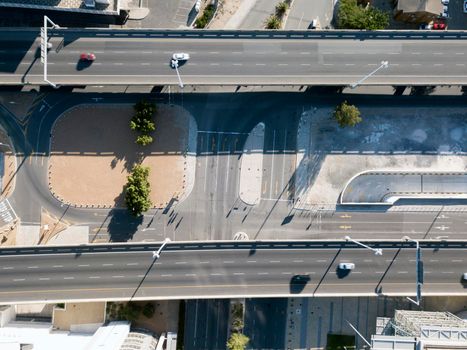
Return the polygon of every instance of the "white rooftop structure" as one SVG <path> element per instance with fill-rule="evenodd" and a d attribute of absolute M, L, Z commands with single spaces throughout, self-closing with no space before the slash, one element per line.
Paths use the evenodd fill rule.
<path fill-rule="evenodd" d="M 21 345 L 32 344 L 34 350 L 83 350 L 86 345 L 92 339 L 92 334 L 82 334 L 59 331 L 52 331 L 52 327 L 51 323 L 21 322 L 11 322 L 4 327 L 0 328 L 0 349 L 5 350 L 19 350 Z"/>
<path fill-rule="evenodd" d="M 447 349 L 452 350 L 456 349 L 463 350 L 467 350 L 467 322 L 456 316 L 448 312 L 432 312 L 418 311 L 396 310 L 393 320 L 380 320 L 379 328 L 381 333 L 372 336 L 372 350 L 383 350 L 387 349 L 396 350 L 430 350 Z M 391 327 L 394 335 L 390 335 Z"/>
<path fill-rule="evenodd" d="M 120 6 L 120 0 L 0 0 L 0 7 L 11 7 L 31 9 L 46 10 L 68 11 L 75 12 L 100 14 L 117 15 L 119 14 Z"/>

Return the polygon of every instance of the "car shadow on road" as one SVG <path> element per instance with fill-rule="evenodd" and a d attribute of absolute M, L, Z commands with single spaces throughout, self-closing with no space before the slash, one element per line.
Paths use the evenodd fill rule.
<path fill-rule="evenodd" d="M 81 71 L 88 68 L 92 65 L 92 61 L 86 60 L 78 60 L 76 66 L 76 70 Z"/>
<path fill-rule="evenodd" d="M 309 275 L 295 275 L 291 278 L 289 286 L 289 290 L 291 294 L 298 294 L 302 292 L 306 286 L 307 284 L 311 279 Z"/>

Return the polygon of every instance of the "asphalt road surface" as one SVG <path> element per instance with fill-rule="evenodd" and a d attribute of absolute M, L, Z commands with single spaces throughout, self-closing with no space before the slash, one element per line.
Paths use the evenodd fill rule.
<path fill-rule="evenodd" d="M 168 210 L 152 210 L 139 219 L 134 219 L 123 209 L 86 209 L 70 207 L 58 201 L 50 194 L 47 181 L 49 144 L 52 125 L 65 110 L 79 104 L 136 103 L 143 95 L 119 94 L 50 93 L 39 95 L 27 121 L 19 120 L 0 107 L 0 122 L 13 140 L 18 157 L 18 169 L 15 190 L 9 200 L 24 225 L 40 225 L 41 208 L 66 221 L 89 226 L 90 242 L 114 241 L 162 241 L 166 236 L 174 240 L 230 240 L 237 231 L 244 231 L 254 240 L 277 239 L 341 239 L 347 235 L 357 239 L 400 239 L 404 234 L 419 239 L 466 239 L 467 210 L 445 202 L 406 203 L 395 207 L 398 211 L 389 211 L 385 208 L 363 207 L 314 207 L 307 211 L 293 210 L 293 192 L 284 191 L 293 180 L 296 145 L 296 124 L 302 112 L 314 106 L 319 108 L 333 106 L 346 96 L 328 97 L 303 93 L 171 94 L 156 95 L 156 103 L 174 103 L 188 110 L 196 119 L 199 131 L 196 178 L 193 190 L 185 201 L 175 204 Z M 264 169 L 261 202 L 254 206 L 245 205 L 238 197 L 240 157 L 246 135 L 259 122 L 265 122 L 265 146 Z M 399 108 L 415 108 L 419 106 L 432 108 L 446 105 L 465 108 L 465 98 L 427 96 L 423 97 L 405 97 L 351 96 L 351 100 L 359 106 L 393 106 Z"/>
<path fill-rule="evenodd" d="M 221 243 L 177 244 L 164 250 L 160 258 L 155 261 L 149 246 L 88 247 L 82 248 L 67 247 L 37 249 L 29 248 L 12 250 L 23 254 L 7 254 L 3 251 L 0 257 L 0 303 L 34 302 L 51 302 L 73 300 L 186 299 L 212 298 L 309 296 L 410 295 L 415 294 L 415 251 L 413 243 L 386 243 L 380 246 L 396 248 L 383 248 L 383 256 L 375 256 L 370 250 L 343 243 L 314 242 L 310 245 L 305 242 L 264 242 L 252 243 L 247 242 L 235 244 Z M 425 280 L 423 291 L 424 295 L 466 295 L 466 285 L 460 281 L 466 265 L 465 243 L 429 243 L 422 246 Z M 347 273 L 336 268 L 340 262 L 352 262 L 356 265 L 355 270 Z"/>
<path fill-rule="evenodd" d="M 50 29 L 50 42 L 53 46 L 48 55 L 48 79 L 56 84 L 135 85 L 141 84 L 166 85 L 179 85 L 176 73 L 169 63 L 173 52 L 187 52 L 191 57 L 189 61 L 180 63 L 180 74 L 185 85 L 349 85 L 355 83 L 378 68 L 382 61 L 389 61 L 389 67 L 382 69 L 360 84 L 381 85 L 467 85 L 465 32 L 434 34 L 419 32 L 384 33 L 338 32 L 235 32 L 206 31 L 202 33 L 190 31 L 82 31 L 76 30 Z M 5 31 L 0 32 L 0 41 L 2 57 L 0 63 L 0 82 L 4 84 L 43 84 L 43 66 L 40 59 L 40 38 L 37 30 Z M 94 62 L 79 61 L 82 52 L 93 52 L 97 57 Z"/>

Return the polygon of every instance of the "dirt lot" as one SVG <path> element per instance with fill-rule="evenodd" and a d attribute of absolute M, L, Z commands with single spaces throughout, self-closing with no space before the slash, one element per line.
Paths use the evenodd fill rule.
<path fill-rule="evenodd" d="M 49 187 L 54 195 L 64 202 L 79 206 L 123 207 L 123 190 L 130 170 L 137 161 L 142 160 L 143 165 L 150 167 L 151 199 L 155 207 L 164 207 L 173 198 L 183 197 L 187 188 L 187 177 L 191 178 L 190 164 L 186 156 L 188 141 L 192 132 L 196 135 L 196 128 L 194 120 L 184 109 L 176 106 L 158 105 L 155 120 L 156 130 L 153 134 L 154 143 L 143 148 L 135 143 L 136 133 L 129 128 L 129 122 L 133 112 L 133 105 L 80 105 L 67 111 L 56 123 L 52 131 L 51 150 L 49 165 Z"/>

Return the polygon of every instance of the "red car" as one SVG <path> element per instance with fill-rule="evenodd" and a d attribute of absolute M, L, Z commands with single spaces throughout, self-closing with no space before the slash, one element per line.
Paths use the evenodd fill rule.
<path fill-rule="evenodd" d="M 440 22 L 436 22 L 434 23 L 433 24 L 433 30 L 445 30 L 447 28 L 445 23 Z"/>
<path fill-rule="evenodd" d="M 80 60 L 85 61 L 94 61 L 96 58 L 95 54 L 91 53 L 81 53 L 80 58 Z"/>

